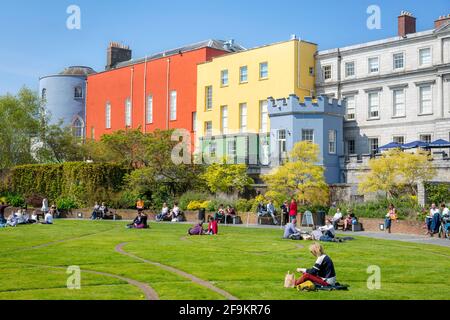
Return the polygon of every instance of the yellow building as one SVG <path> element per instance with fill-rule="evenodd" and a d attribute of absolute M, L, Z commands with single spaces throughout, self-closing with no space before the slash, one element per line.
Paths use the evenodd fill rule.
<path fill-rule="evenodd" d="M 240 142 L 236 139 L 220 144 L 220 139 L 233 136 L 237 138 L 254 134 L 266 134 L 270 132 L 270 125 L 267 113 L 267 97 L 280 98 L 295 94 L 301 98 L 314 95 L 315 73 L 315 61 L 314 57 L 318 45 L 295 39 L 289 41 L 259 47 L 240 52 L 223 55 L 198 66 L 197 92 L 196 132 L 199 139 L 197 145 L 204 154 L 205 149 L 214 156 L 231 155 L 241 159 L 235 162 L 248 162 L 248 155 L 243 155 L 245 144 L 249 149 L 248 142 Z M 214 137 L 214 142 L 211 146 L 209 137 Z"/>

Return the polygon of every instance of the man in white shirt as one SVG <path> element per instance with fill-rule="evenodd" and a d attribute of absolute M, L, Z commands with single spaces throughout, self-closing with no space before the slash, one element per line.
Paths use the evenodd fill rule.
<path fill-rule="evenodd" d="M 338 222 L 342 219 L 342 214 L 339 207 L 338 209 L 337 207 L 336 212 L 332 219 L 332 222 L 334 229 L 337 229 Z"/>
<path fill-rule="evenodd" d="M 323 234 L 328 236 L 332 238 L 336 237 L 335 236 L 335 229 L 332 223 L 332 221 L 328 220 L 326 221 L 326 225 L 318 228 L 319 230 L 323 232 Z"/>

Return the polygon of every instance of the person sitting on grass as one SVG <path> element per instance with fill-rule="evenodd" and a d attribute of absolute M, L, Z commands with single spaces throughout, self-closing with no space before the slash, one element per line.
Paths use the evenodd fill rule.
<path fill-rule="evenodd" d="M 209 217 L 209 222 L 208 229 L 206 233 L 208 235 L 217 235 L 218 233 L 218 221 L 213 217 Z"/>
<path fill-rule="evenodd" d="M 217 222 L 223 223 L 225 218 L 225 214 L 224 205 L 222 204 L 220 204 L 218 210 L 215 214 L 214 216 L 214 220 L 219 221 Z"/>
<path fill-rule="evenodd" d="M 201 221 L 199 221 L 196 225 L 188 230 L 188 235 L 201 235 L 205 234 L 205 232 L 203 228 L 203 222 Z"/>
<path fill-rule="evenodd" d="M 331 239 L 331 241 L 336 238 L 334 237 L 336 236 L 334 227 L 332 222 L 333 221 L 328 219 L 326 222 L 326 225 L 318 228 L 323 234 L 321 238 L 320 237 L 320 241 L 327 241 Z M 323 238 L 324 240 L 321 239 Z"/>
<path fill-rule="evenodd" d="M 297 272 L 302 273 L 302 277 L 295 281 L 295 285 L 297 286 L 307 281 L 311 281 L 315 284 L 322 286 L 332 286 L 336 285 L 336 275 L 333 262 L 329 256 L 325 254 L 322 245 L 318 243 L 314 243 L 309 247 L 310 253 L 317 258 L 315 263 L 313 267 L 309 269 L 299 268 L 298 267 Z"/>
<path fill-rule="evenodd" d="M 169 208 L 166 202 L 164 202 L 160 214 L 157 215 L 156 219 L 158 222 L 162 221 L 170 216 L 169 212 Z"/>
<path fill-rule="evenodd" d="M 34 210 L 29 221 L 30 224 L 34 224 L 39 223 L 39 217 L 36 210 Z"/>
<path fill-rule="evenodd" d="M 53 215 L 51 211 L 50 211 L 46 213 L 44 217 L 44 222 L 43 220 L 42 224 L 52 225 L 53 223 Z"/>
<path fill-rule="evenodd" d="M 96 203 L 95 201 L 95 203 L 91 217 L 91 220 L 96 220 L 98 215 L 99 215 L 100 210 L 100 206 L 97 201 Z"/>
<path fill-rule="evenodd" d="M 127 228 L 143 229 L 147 227 L 147 216 L 146 216 L 140 211 L 138 211 L 137 217 L 134 219 L 132 223 L 127 225 Z"/>
<path fill-rule="evenodd" d="M 8 209 L 9 205 L 7 205 L 3 202 L 1 202 L 0 209 L 0 222 L 1 224 L 5 224 L 6 222 L 6 218 L 5 220 L 4 214 L 7 207 Z"/>
<path fill-rule="evenodd" d="M 296 227 L 297 220 L 295 219 L 285 225 L 284 229 L 284 233 L 283 238 L 285 239 L 300 240 L 302 239 L 300 233 L 300 232 Z"/>

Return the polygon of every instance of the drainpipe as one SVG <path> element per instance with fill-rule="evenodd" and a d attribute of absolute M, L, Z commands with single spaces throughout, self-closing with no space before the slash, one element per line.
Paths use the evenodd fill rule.
<path fill-rule="evenodd" d="M 85 81 L 84 104 L 84 141 L 85 143 L 87 139 L 87 105 L 88 87 L 88 79 L 86 77 Z"/>
<path fill-rule="evenodd" d="M 147 113 L 146 115 L 147 109 L 147 99 L 146 95 L 147 79 L 147 56 L 145 56 L 144 76 L 143 98 L 143 107 L 144 105 L 143 112 L 144 115 L 143 120 L 143 129 L 144 135 L 146 132 L 146 128 L 147 118 L 146 120 Z"/>
<path fill-rule="evenodd" d="M 132 120 L 133 110 L 133 94 L 134 76 L 134 65 L 131 69 L 131 91 L 130 95 L 131 111 L 130 118 L 131 116 L 131 123 L 130 127 L 132 128 L 133 124 L 133 118 Z"/>
<path fill-rule="evenodd" d="M 167 66 L 166 85 L 166 90 L 167 94 L 166 101 L 166 129 L 169 130 L 169 118 L 170 116 L 169 114 L 170 110 L 169 112 L 170 97 L 169 99 L 170 94 L 169 90 L 170 76 L 170 58 L 169 58 L 165 61 L 167 61 Z"/>
<path fill-rule="evenodd" d="M 337 99 L 341 99 L 341 72 L 342 58 L 341 53 L 339 47 L 337 50 L 338 56 L 337 73 Z"/>

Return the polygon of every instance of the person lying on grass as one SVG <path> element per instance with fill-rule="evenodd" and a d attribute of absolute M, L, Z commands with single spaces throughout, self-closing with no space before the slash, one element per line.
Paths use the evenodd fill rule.
<path fill-rule="evenodd" d="M 316 242 L 309 247 L 311 254 L 315 256 L 317 259 L 313 267 L 309 269 L 299 268 L 296 271 L 303 274 L 300 279 L 296 280 L 295 285 L 297 286 L 307 281 L 310 281 L 317 285 L 324 286 L 334 286 L 336 283 L 336 275 L 333 262 L 329 256 L 325 254 L 322 245 Z"/>
<path fill-rule="evenodd" d="M 203 228 L 203 221 L 199 221 L 196 225 L 188 230 L 188 235 L 201 235 L 205 234 L 205 232 Z"/>

